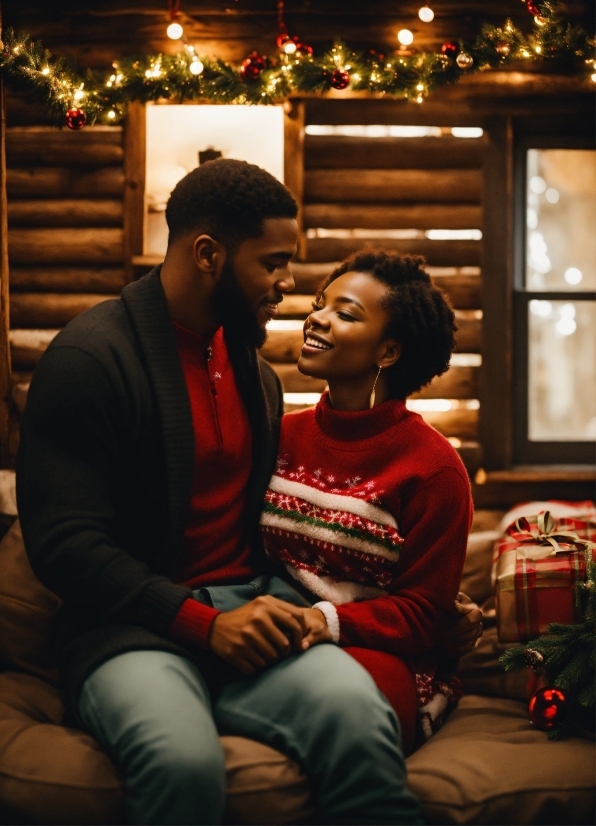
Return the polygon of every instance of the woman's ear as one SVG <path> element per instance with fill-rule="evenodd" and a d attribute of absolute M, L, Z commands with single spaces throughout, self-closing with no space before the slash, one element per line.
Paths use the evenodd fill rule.
<path fill-rule="evenodd" d="M 377 365 L 385 369 L 391 366 L 397 362 L 401 355 L 402 349 L 401 343 L 393 339 L 387 339 L 382 346 L 381 353 L 377 361 Z"/>
<path fill-rule="evenodd" d="M 221 271 L 225 258 L 225 249 L 217 240 L 206 234 L 202 234 L 195 238 L 193 244 L 193 258 L 198 269 L 205 274 L 217 277 Z"/>

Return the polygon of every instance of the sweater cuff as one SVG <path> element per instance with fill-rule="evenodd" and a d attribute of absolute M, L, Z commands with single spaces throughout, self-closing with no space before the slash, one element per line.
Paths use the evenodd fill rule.
<path fill-rule="evenodd" d="M 324 614 L 333 642 L 337 644 L 340 638 L 340 623 L 336 607 L 331 602 L 325 601 L 321 601 L 311 606 L 312 608 L 316 608 Z"/>
<path fill-rule="evenodd" d="M 222 612 L 189 597 L 183 602 L 170 627 L 170 635 L 173 641 L 194 645 L 204 649 L 208 647 L 208 637 L 213 621 Z"/>

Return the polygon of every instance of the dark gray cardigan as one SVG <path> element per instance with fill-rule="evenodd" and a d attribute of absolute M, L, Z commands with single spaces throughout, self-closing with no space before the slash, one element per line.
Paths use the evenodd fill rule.
<path fill-rule="evenodd" d="M 192 592 L 168 579 L 184 535 L 193 474 L 194 438 L 190 406 L 169 312 L 157 269 L 124 289 L 120 299 L 107 301 L 76 318 L 54 339 L 35 370 L 23 419 L 17 466 L 17 499 L 27 551 L 37 577 L 64 601 L 57 634 L 57 646 L 63 678 L 73 700 L 83 681 L 102 661 L 128 650 L 154 648 L 186 653 L 167 638 L 168 629 L 181 604 Z M 245 513 L 257 571 L 266 565 L 258 534 L 258 519 L 275 458 L 282 399 L 280 383 L 272 369 L 250 349 L 226 336 L 230 357 L 252 428 L 253 460 Z"/>

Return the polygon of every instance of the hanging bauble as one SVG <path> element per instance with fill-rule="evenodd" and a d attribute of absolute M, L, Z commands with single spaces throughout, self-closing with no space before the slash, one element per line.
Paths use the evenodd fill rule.
<path fill-rule="evenodd" d="M 473 64 L 473 60 L 472 56 L 464 52 L 460 52 L 456 58 L 456 63 L 460 69 L 469 69 Z"/>
<path fill-rule="evenodd" d="M 292 55 L 296 53 L 300 41 L 297 36 L 291 37 L 286 33 L 278 36 L 276 42 L 281 51 L 288 55 Z"/>
<path fill-rule="evenodd" d="M 350 76 L 348 72 L 344 70 L 338 68 L 333 71 L 331 75 L 330 81 L 331 85 L 334 89 L 341 90 L 346 89 L 350 82 Z"/>
<path fill-rule="evenodd" d="M 505 57 L 509 55 L 511 50 L 510 45 L 504 41 L 500 41 L 495 45 L 495 50 L 501 57 Z"/>
<path fill-rule="evenodd" d="M 534 0 L 526 0 L 526 7 L 528 12 L 533 16 L 540 16 L 541 12 Z"/>
<path fill-rule="evenodd" d="M 525 650 L 524 656 L 527 666 L 535 670 L 539 670 L 543 666 L 544 662 L 544 656 L 539 651 L 530 648 Z"/>
<path fill-rule="evenodd" d="M 265 59 L 255 51 L 250 54 L 241 64 L 240 73 L 243 80 L 248 81 L 253 81 L 257 80 L 261 72 L 265 67 Z"/>
<path fill-rule="evenodd" d="M 296 55 L 304 57 L 305 56 L 313 56 L 313 48 L 309 44 L 298 41 L 296 48 Z"/>
<path fill-rule="evenodd" d="M 528 705 L 529 718 L 536 728 L 546 731 L 551 729 L 562 721 L 567 712 L 568 706 L 568 698 L 565 692 L 557 688 L 550 687 L 538 689 L 530 699 Z"/>
<path fill-rule="evenodd" d="M 458 42 L 454 41 L 446 41 L 441 47 L 441 53 L 449 57 L 454 57 L 458 54 L 459 50 L 459 46 Z"/>
<path fill-rule="evenodd" d="M 86 116 L 83 110 L 77 107 L 72 107 L 65 113 L 65 121 L 68 128 L 75 131 L 84 128 L 86 121 Z"/>

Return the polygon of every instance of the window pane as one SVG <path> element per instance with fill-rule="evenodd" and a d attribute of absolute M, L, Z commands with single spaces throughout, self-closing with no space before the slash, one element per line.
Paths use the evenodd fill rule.
<path fill-rule="evenodd" d="M 569 149 L 530 149 L 527 154 L 526 223 L 526 288 L 531 291 L 552 290 L 596 290 L 596 151 Z"/>
<path fill-rule="evenodd" d="M 529 430 L 528 437 L 530 441 L 592 441 L 596 439 L 596 301 L 550 301 L 533 299 L 529 303 L 529 385 L 528 389 L 529 407 Z"/>

